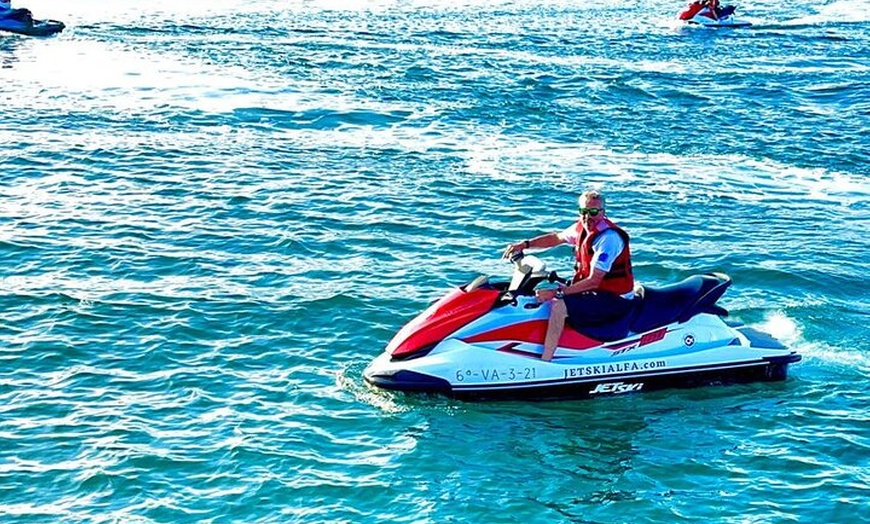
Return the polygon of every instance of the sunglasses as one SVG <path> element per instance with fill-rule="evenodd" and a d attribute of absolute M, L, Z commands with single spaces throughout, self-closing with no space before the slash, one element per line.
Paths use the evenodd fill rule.
<path fill-rule="evenodd" d="M 580 215 L 587 215 L 594 217 L 598 215 L 599 213 L 603 212 L 603 209 L 593 207 L 591 208 L 586 208 L 580 207 L 579 210 Z"/>

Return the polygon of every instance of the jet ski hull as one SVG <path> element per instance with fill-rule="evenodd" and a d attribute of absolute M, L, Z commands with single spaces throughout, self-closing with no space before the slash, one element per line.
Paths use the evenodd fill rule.
<path fill-rule="evenodd" d="M 365 372 L 366 382 L 383 389 L 417 393 L 433 393 L 461 400 L 525 400 L 580 399 L 648 392 L 667 389 L 682 389 L 761 382 L 784 381 L 787 377 L 789 364 L 800 361 L 801 356 L 794 354 L 777 357 L 768 357 L 752 361 L 670 369 L 666 372 L 617 373 L 607 374 L 585 379 L 569 379 L 485 385 L 479 384 L 464 385 L 452 384 L 448 379 L 409 370 L 402 370 L 392 374 L 379 374 L 374 367 Z M 530 373 L 529 368 L 519 368 L 517 372 Z M 499 373 L 494 368 L 489 373 Z M 570 374 L 571 367 L 564 371 Z"/>
<path fill-rule="evenodd" d="M 699 26 L 715 28 L 717 27 L 722 28 L 744 28 L 752 26 L 752 23 L 729 19 L 716 21 L 705 17 L 697 17 L 694 19 L 688 20 L 687 23 L 691 25 L 699 25 Z"/>
<path fill-rule="evenodd" d="M 48 36 L 56 34 L 62 31 L 66 27 L 62 22 L 51 20 L 33 20 L 32 24 L 16 19 L 5 18 L 0 20 L 0 31 L 4 31 L 29 36 Z"/>

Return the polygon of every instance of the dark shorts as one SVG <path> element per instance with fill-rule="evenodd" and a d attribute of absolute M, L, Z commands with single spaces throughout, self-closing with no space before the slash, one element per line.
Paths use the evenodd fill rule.
<path fill-rule="evenodd" d="M 570 295 L 566 295 L 564 299 L 568 314 L 568 319 L 571 325 L 575 328 L 592 325 L 597 325 L 621 318 L 631 310 L 633 301 L 612 293 L 597 291 L 592 291 Z"/>

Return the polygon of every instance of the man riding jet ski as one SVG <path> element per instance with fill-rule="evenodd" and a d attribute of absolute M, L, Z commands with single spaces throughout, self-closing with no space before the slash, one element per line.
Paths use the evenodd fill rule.
<path fill-rule="evenodd" d="M 632 270 L 628 234 L 606 217 L 605 198 L 599 191 L 586 191 L 578 198 L 580 220 L 560 232 L 548 233 L 520 243 L 509 245 L 503 255 L 504 259 L 525 248 L 549 248 L 567 243 L 574 246 L 575 258 L 575 274 L 569 285 L 553 290 L 540 290 L 535 294 L 539 301 L 555 300 L 552 307 L 542 360 L 551 360 L 564 326 L 566 318 L 570 317 L 573 325 L 599 323 L 624 316 L 631 306 L 631 300 L 634 296 L 634 282 Z"/>
<path fill-rule="evenodd" d="M 687 22 L 691 24 L 701 25 L 709 27 L 748 27 L 752 23 L 740 21 L 734 18 L 734 13 L 736 9 L 735 5 L 720 6 L 719 0 L 695 0 L 687 5 L 686 9 L 679 14 L 679 19 Z"/>
<path fill-rule="evenodd" d="M 515 268 L 510 281 L 481 277 L 450 292 L 402 328 L 363 373 L 367 382 L 386 389 L 440 393 L 459 398 L 580 398 L 679 387 L 691 387 L 719 383 L 785 380 L 788 365 L 802 358 L 770 336 L 752 328 L 723 322 L 728 311 L 715 304 L 732 282 L 723 274 L 696 275 L 676 284 L 660 288 L 642 287 L 623 292 L 631 273 L 628 237 L 604 216 L 604 202 L 600 193 L 586 192 L 581 198 L 581 219 L 575 227 L 578 271 L 570 282 L 547 270 L 543 262 L 522 252 L 526 247 L 544 248 L 569 241 L 570 230 L 544 235 L 509 246 L 508 251 Z M 614 231 L 623 244 L 603 276 L 599 264 L 607 249 L 595 244 L 608 242 L 606 231 Z M 572 295 L 606 295 L 610 298 L 580 298 L 582 316 L 573 315 Z M 617 276 L 604 278 L 615 266 Z"/>

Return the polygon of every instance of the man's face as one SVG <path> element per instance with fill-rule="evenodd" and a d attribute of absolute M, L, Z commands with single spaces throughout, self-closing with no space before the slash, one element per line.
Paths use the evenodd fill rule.
<path fill-rule="evenodd" d="M 583 226 L 586 231 L 589 232 L 595 231 L 597 226 L 604 218 L 604 210 L 602 202 L 598 199 L 594 198 L 588 199 L 584 197 L 580 199 L 579 204 L 580 219 Z"/>

